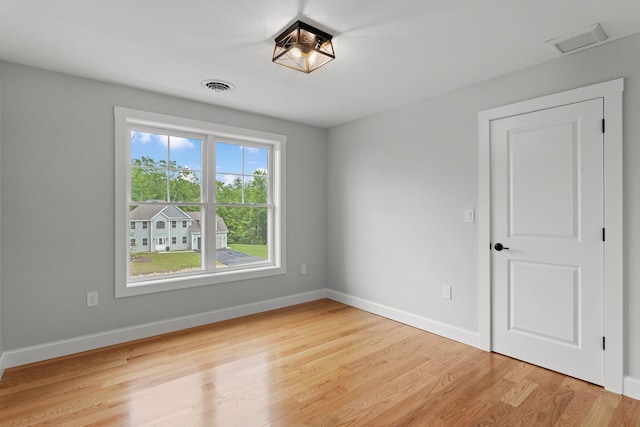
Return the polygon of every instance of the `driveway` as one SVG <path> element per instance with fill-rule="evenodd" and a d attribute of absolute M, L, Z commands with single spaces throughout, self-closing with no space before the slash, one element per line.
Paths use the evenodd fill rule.
<path fill-rule="evenodd" d="M 233 249 L 224 248 L 222 249 L 216 249 L 216 257 L 217 261 L 228 266 L 234 266 L 265 261 L 265 259 L 244 253 L 232 250 Z"/>

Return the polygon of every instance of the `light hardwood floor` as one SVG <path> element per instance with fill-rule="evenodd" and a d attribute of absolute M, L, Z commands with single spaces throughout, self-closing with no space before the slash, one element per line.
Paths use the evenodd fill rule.
<path fill-rule="evenodd" d="M 329 300 L 314 302 L 7 370 L 0 384 L 0 426 L 58 425 L 143 426 L 331 426 L 335 425 L 372 426 L 640 426 L 640 401 L 605 392 L 602 388 L 496 354 L 489 353 Z"/>

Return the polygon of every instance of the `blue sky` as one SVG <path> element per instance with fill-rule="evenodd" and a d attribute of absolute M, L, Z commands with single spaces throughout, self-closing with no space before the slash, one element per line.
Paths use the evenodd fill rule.
<path fill-rule="evenodd" d="M 138 159 L 143 156 L 152 158 L 157 161 L 170 159 L 182 167 L 195 171 L 201 171 L 201 155 L 203 144 L 200 139 L 177 137 L 136 131 L 132 131 L 131 148 L 131 159 Z M 268 160 L 268 151 L 262 148 L 246 147 L 218 142 L 216 142 L 216 171 L 224 182 L 228 182 L 240 174 L 251 174 L 257 169 L 267 170 Z"/>

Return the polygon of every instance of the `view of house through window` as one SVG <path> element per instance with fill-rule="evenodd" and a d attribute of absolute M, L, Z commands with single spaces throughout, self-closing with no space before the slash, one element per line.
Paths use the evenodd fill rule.
<path fill-rule="evenodd" d="M 132 125 L 129 129 L 129 177 L 130 195 L 128 209 L 130 227 L 129 278 L 136 279 L 165 275 L 190 274 L 197 272 L 210 272 L 222 269 L 244 269 L 269 262 L 269 239 L 272 220 L 270 162 L 271 147 L 265 144 L 215 140 L 207 137 Z"/>
<path fill-rule="evenodd" d="M 116 271 L 115 292 L 116 298 L 286 274 L 285 188 L 286 136 L 282 135 L 120 107 L 114 108 L 115 123 L 115 163 Z"/>

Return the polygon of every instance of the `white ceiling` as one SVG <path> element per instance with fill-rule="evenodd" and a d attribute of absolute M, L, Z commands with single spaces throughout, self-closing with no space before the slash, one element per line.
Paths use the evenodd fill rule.
<path fill-rule="evenodd" d="M 444 92 L 556 58 L 544 41 L 599 22 L 611 40 L 640 32 L 640 0 L 182 0 L 0 0 L 0 59 L 99 80 L 118 83 L 203 102 L 324 127 L 328 127 L 427 98 Z M 334 34 L 336 60 L 308 75 L 272 63 L 273 38 L 297 18 Z M 211 78 L 226 80 L 237 86 L 235 92 L 215 93 L 201 87 L 200 81 Z"/>

